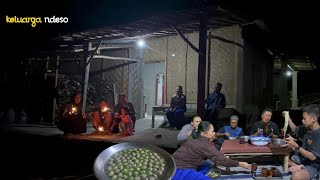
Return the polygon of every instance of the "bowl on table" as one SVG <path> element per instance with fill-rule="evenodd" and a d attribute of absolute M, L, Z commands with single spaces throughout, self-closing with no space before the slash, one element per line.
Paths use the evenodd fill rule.
<path fill-rule="evenodd" d="M 250 136 L 240 136 L 240 139 L 243 139 L 244 142 L 247 143 L 249 142 Z"/>
<path fill-rule="evenodd" d="M 268 137 L 263 137 L 253 136 L 255 137 L 250 137 L 250 140 L 251 144 L 258 146 L 264 146 L 268 144 L 269 144 L 270 138 Z"/>
<path fill-rule="evenodd" d="M 274 147 L 281 147 L 281 146 L 286 144 L 285 140 L 280 138 L 274 138 L 272 139 L 271 140 L 271 145 Z"/>

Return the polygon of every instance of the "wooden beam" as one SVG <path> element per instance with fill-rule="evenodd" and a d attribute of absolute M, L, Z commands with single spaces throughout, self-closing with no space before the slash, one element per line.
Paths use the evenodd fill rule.
<path fill-rule="evenodd" d="M 182 33 L 177 27 L 174 26 L 172 27 L 184 41 L 195 51 L 199 54 L 200 53 L 199 49 L 194 46 Z"/>
<path fill-rule="evenodd" d="M 93 58 L 94 54 L 96 54 L 97 51 L 102 42 L 102 41 L 101 39 L 98 45 L 97 45 L 94 51 L 94 52 L 93 51 L 89 57 L 88 61 L 86 62 L 86 66 L 88 66 L 88 65 L 91 61 Z"/>
<path fill-rule="evenodd" d="M 96 59 L 99 58 L 104 59 L 119 60 L 133 61 L 137 62 L 140 61 L 135 59 L 122 57 L 117 57 L 102 55 L 96 55 L 92 57 Z"/>
<path fill-rule="evenodd" d="M 102 73 L 107 72 L 121 67 L 131 64 L 136 63 L 138 62 L 133 61 L 129 61 L 131 62 L 128 62 L 112 66 L 98 71 L 93 72 L 89 73 L 93 76 L 98 75 Z"/>
<path fill-rule="evenodd" d="M 241 44 L 234 41 L 223 38 L 215 35 L 211 35 L 207 37 L 211 39 L 216 39 L 226 43 L 231 44 L 238 46 L 242 48 L 243 48 L 245 47 Z"/>

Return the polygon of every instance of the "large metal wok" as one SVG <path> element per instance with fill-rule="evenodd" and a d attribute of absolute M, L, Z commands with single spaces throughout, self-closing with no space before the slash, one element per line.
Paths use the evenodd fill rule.
<path fill-rule="evenodd" d="M 169 153 L 162 149 L 158 147 L 153 145 L 134 142 L 125 142 L 127 143 L 122 143 L 114 145 L 108 148 L 101 152 L 95 160 L 94 165 L 94 173 L 97 179 L 102 180 L 111 180 L 111 177 L 108 176 L 105 170 L 105 165 L 112 156 L 118 152 L 126 149 L 135 148 L 146 148 L 153 151 L 157 153 L 165 159 L 166 163 L 166 165 L 165 170 L 163 174 L 160 178 L 162 180 L 169 180 L 174 176 L 176 169 L 175 163 L 172 157 Z"/>

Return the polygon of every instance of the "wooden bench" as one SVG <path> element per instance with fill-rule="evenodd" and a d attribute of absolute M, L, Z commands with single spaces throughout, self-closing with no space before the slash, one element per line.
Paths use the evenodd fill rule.
<path fill-rule="evenodd" d="M 155 126 L 155 115 L 164 115 L 165 117 L 166 113 L 165 110 L 171 106 L 168 105 L 164 105 L 166 106 L 154 106 L 152 109 L 152 121 L 151 128 L 154 128 Z M 187 112 L 184 113 L 184 114 L 186 118 L 190 118 L 197 114 L 196 108 L 196 104 L 187 104 Z"/>

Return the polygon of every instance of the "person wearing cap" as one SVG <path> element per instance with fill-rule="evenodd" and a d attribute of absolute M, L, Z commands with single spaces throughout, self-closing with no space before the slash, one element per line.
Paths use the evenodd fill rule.
<path fill-rule="evenodd" d="M 187 124 L 184 116 L 184 112 L 186 112 L 186 97 L 183 93 L 182 88 L 182 86 L 177 86 L 176 89 L 176 94 L 172 96 L 170 104 L 170 108 L 166 109 L 166 115 L 171 129 L 172 129 L 176 128 L 177 130 L 181 130 L 184 125 Z"/>
<path fill-rule="evenodd" d="M 244 135 L 243 129 L 240 127 L 238 127 L 238 123 L 239 119 L 238 116 L 234 115 L 230 117 L 230 125 L 227 125 L 219 129 L 217 133 L 216 134 L 217 137 L 225 137 L 223 138 L 227 139 L 231 137 L 239 137 Z"/>
<path fill-rule="evenodd" d="M 238 116 L 234 115 L 230 117 L 230 125 L 225 125 L 227 126 L 222 127 L 217 131 L 216 136 L 218 138 L 216 142 L 216 143 L 221 146 L 223 144 L 224 140 L 224 139 L 235 138 L 239 137 L 244 135 L 243 129 L 237 125 L 239 120 Z"/>

